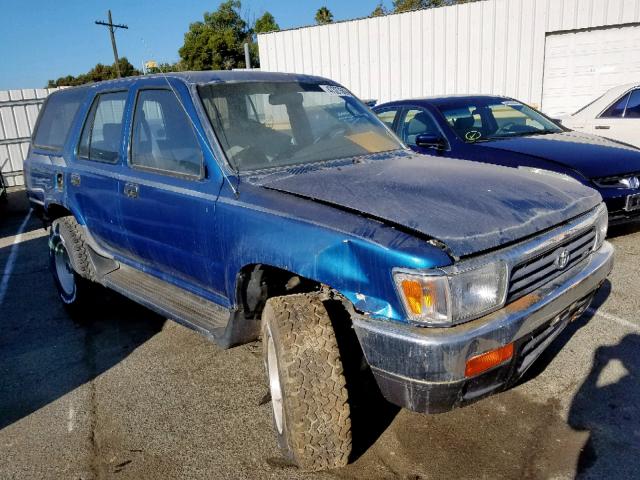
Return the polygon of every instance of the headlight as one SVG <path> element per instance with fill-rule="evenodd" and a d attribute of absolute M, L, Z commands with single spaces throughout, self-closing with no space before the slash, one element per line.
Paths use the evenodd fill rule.
<path fill-rule="evenodd" d="M 457 271 L 447 274 L 439 270 L 424 273 L 400 271 L 394 272 L 394 279 L 405 309 L 410 320 L 423 325 L 444 326 L 458 323 L 478 317 L 502 306 L 505 300 L 507 288 L 507 265 L 503 262 L 496 262 L 467 270 Z"/>
<path fill-rule="evenodd" d="M 602 245 L 606 237 L 608 229 L 608 211 L 604 203 L 598 207 L 599 209 L 595 222 L 596 234 L 594 245 L 594 251 L 599 249 Z"/>
<path fill-rule="evenodd" d="M 634 175 L 630 175 L 626 176 L 621 176 L 605 177 L 592 180 L 598 187 L 605 188 L 637 189 L 640 187 L 640 181 L 638 177 Z"/>

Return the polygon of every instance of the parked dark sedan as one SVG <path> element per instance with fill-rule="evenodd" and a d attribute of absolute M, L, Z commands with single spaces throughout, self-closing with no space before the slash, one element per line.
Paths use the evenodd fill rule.
<path fill-rule="evenodd" d="M 568 175 L 598 190 L 607 204 L 611 223 L 621 223 L 640 219 L 640 150 L 630 145 L 588 134 L 568 130 L 534 109 L 511 98 L 478 95 L 437 97 L 397 101 L 379 105 L 373 108 L 378 117 L 398 134 L 409 147 L 418 152 L 523 168 L 545 169 Z"/>

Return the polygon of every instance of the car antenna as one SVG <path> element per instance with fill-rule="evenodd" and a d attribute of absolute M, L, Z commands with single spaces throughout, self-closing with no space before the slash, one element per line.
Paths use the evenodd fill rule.
<path fill-rule="evenodd" d="M 239 186 L 239 177 L 237 184 L 235 186 L 221 165 L 215 160 L 216 156 L 210 146 L 207 140 L 198 129 L 195 124 L 195 123 L 187 111 L 183 103 L 163 70 L 162 65 L 157 68 L 171 90 L 192 126 L 197 135 L 198 135 L 213 159 L 215 164 L 217 165 L 223 177 L 226 181 L 236 197 L 236 199 L 239 195 L 238 184 Z M 143 37 L 140 38 L 150 59 L 154 57 Z M 237 173 L 239 171 L 233 170 Z"/>

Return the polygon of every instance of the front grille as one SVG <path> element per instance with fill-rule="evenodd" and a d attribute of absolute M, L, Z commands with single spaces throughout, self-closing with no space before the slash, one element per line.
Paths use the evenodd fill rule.
<path fill-rule="evenodd" d="M 521 340 L 516 368 L 517 376 L 522 375 L 547 347 L 561 332 L 568 323 L 576 319 L 586 311 L 595 295 L 595 290 L 569 306 L 549 322 L 541 327 L 525 338 Z"/>
<path fill-rule="evenodd" d="M 517 265 L 512 268 L 507 300 L 508 303 L 533 291 L 568 270 L 589 255 L 594 244 L 596 235 L 595 229 L 591 228 L 578 233 L 572 237 L 544 252 Z M 565 248 L 568 253 L 567 264 L 562 268 L 558 267 L 557 260 L 560 254 Z"/>

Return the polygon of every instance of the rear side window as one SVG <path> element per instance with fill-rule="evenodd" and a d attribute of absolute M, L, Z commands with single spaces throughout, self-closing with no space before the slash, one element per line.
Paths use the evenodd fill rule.
<path fill-rule="evenodd" d="M 409 145 L 415 146 L 417 137 L 422 134 L 426 134 L 439 136 L 440 134 L 439 130 L 434 121 L 428 113 L 422 109 L 411 109 L 406 114 L 403 122 L 402 131 L 403 140 Z"/>
<path fill-rule="evenodd" d="M 599 116 L 602 118 L 620 118 L 624 115 L 625 108 L 629 99 L 629 94 L 625 94 L 622 98 L 617 101 L 612 105 L 605 111 Z"/>
<path fill-rule="evenodd" d="M 182 175 L 193 176 L 200 176 L 202 172 L 203 156 L 192 126 L 188 117 L 172 91 L 156 89 L 157 90 L 143 90 L 139 93 L 134 115 L 132 144 L 131 149 L 131 164 L 135 166 Z"/>
<path fill-rule="evenodd" d="M 56 150 L 61 150 L 66 142 L 72 123 L 79 108 L 87 93 L 85 89 L 74 89 L 72 90 L 52 94 L 47 100 L 40 115 L 35 134 L 34 133 L 33 144 L 37 147 Z"/>
<path fill-rule="evenodd" d="M 398 112 L 397 108 L 383 111 L 377 113 L 378 118 L 388 127 L 393 130 L 393 125 Z"/>
<path fill-rule="evenodd" d="M 127 95 L 126 91 L 121 92 L 105 93 L 97 96 L 93 103 L 84 125 L 78 151 L 78 157 L 86 159 L 111 163 L 118 162 L 121 141 L 122 123 Z"/>
<path fill-rule="evenodd" d="M 635 89 L 631 94 L 630 98 L 626 107 L 625 118 L 640 118 L 640 89 Z"/>

